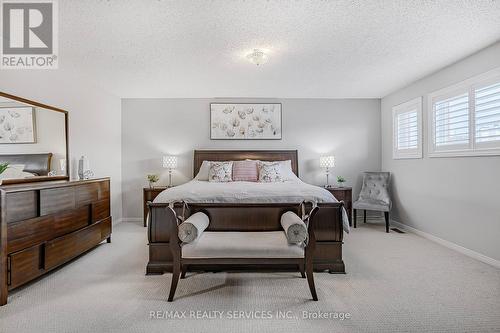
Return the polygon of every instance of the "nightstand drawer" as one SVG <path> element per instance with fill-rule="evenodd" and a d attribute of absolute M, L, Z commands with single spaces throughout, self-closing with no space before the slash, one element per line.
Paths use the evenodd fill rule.
<path fill-rule="evenodd" d="M 337 200 L 342 201 L 346 199 L 347 198 L 346 191 L 339 191 L 333 190 L 331 192 Z"/>

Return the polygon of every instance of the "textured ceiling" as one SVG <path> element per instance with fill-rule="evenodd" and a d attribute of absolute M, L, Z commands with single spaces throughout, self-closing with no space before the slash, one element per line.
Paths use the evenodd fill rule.
<path fill-rule="evenodd" d="M 500 40 L 500 0 L 448 0 L 432 1 L 420 0 L 310 1 L 208 0 L 204 1 L 128 0 L 59 0 L 60 71 L 74 71 L 105 89 L 121 97 L 322 97 L 326 98 L 381 97 L 428 74 Z M 256 47 L 269 50 L 270 58 L 267 64 L 258 67 L 245 60 L 245 54 Z"/>

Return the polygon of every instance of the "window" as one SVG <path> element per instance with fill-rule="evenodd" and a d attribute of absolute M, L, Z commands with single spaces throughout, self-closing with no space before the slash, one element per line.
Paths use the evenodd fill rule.
<path fill-rule="evenodd" d="M 435 146 L 438 148 L 448 149 L 450 147 L 458 148 L 457 147 L 467 148 L 469 144 L 469 98 L 468 93 L 460 93 L 442 100 L 435 101 L 433 105 L 434 137 Z"/>
<path fill-rule="evenodd" d="M 420 97 L 394 107 L 393 108 L 393 159 L 418 158 L 422 158 L 422 130 L 421 126 L 422 120 L 422 101 Z"/>
<path fill-rule="evenodd" d="M 428 99 L 429 105 L 429 132 L 431 136 L 429 143 L 429 157 L 455 156 L 500 155 L 500 68 L 481 75 L 474 77 L 454 86 L 430 94 Z"/>
<path fill-rule="evenodd" d="M 494 83 L 475 88 L 474 93 L 475 111 L 474 115 L 475 127 L 475 142 L 477 147 L 500 147 L 500 78 Z"/>

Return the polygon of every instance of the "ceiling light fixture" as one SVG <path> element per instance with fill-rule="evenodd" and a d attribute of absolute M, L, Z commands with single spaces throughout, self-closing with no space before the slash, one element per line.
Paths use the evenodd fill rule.
<path fill-rule="evenodd" d="M 249 61 L 258 66 L 267 62 L 268 58 L 268 55 L 262 50 L 258 49 L 254 49 L 253 52 L 250 53 L 246 56 Z"/>

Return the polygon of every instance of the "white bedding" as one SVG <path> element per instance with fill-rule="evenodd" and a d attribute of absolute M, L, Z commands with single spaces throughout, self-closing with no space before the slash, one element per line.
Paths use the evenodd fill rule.
<path fill-rule="evenodd" d="M 161 203 L 169 203 L 183 200 L 188 203 L 290 203 L 306 201 L 314 201 L 319 203 L 332 202 L 338 202 L 330 192 L 323 188 L 305 183 L 298 179 L 296 180 L 274 183 L 242 182 L 235 182 L 217 183 L 197 180 L 193 180 L 189 182 L 163 191 L 155 198 L 154 202 Z M 349 232 L 349 225 L 347 215 L 344 208 L 343 213 L 343 225 L 344 231 Z"/>

